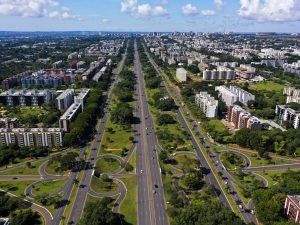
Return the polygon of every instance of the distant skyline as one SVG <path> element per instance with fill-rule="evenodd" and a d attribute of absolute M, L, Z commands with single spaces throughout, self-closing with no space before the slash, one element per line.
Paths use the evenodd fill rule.
<path fill-rule="evenodd" d="M 0 0 L 0 30 L 5 31 L 71 31 L 75 30 L 90 31 L 157 31 L 161 32 L 182 31 L 209 32 L 221 32 L 225 31 L 240 32 L 287 32 L 291 33 L 300 31 L 300 1 L 296 0 L 187 0 Z"/>

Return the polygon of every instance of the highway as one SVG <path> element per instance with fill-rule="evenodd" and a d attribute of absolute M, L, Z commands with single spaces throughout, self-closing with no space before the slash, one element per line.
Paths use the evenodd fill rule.
<path fill-rule="evenodd" d="M 169 224 L 166 212 L 165 201 L 159 162 L 156 150 L 155 149 L 157 141 L 154 131 L 153 122 L 149 110 L 145 91 L 144 80 L 142 74 L 142 69 L 136 43 L 134 44 L 135 50 L 135 55 L 134 70 L 137 77 L 137 85 L 136 83 L 137 96 L 135 116 L 140 122 L 136 123 L 134 128 L 136 132 L 135 139 L 137 146 L 137 173 L 138 195 L 138 224 L 143 225 L 164 225 Z"/>
<path fill-rule="evenodd" d="M 176 113 L 177 118 L 183 129 L 187 132 L 191 139 L 191 141 L 196 152 L 199 160 L 202 166 L 208 172 L 205 176 L 205 180 L 210 183 L 216 188 L 218 197 L 219 199 L 226 207 L 231 208 L 229 201 L 226 196 L 221 187 L 221 185 L 218 181 L 216 175 L 212 171 L 212 169 L 209 164 L 200 148 L 201 148 L 196 141 L 195 137 L 189 127 L 184 117 L 186 115 L 187 120 L 191 122 L 191 126 L 195 128 L 195 121 L 192 120 L 186 108 L 179 104 L 179 108 Z M 239 210 L 244 219 L 246 223 L 251 222 L 257 224 L 256 217 L 243 207 L 244 208 L 239 208 Z M 210 154 L 212 153 L 210 146 L 206 143 L 204 138 L 199 129 L 196 132 L 199 134 L 197 138 L 201 140 L 206 151 Z M 241 200 L 234 188 L 233 183 L 228 182 L 229 189 L 232 193 L 231 197 L 236 201 Z M 160 69 L 148 53 L 146 50 L 146 53 L 151 63 L 163 79 L 166 82 L 162 73 Z M 172 90 L 175 95 L 175 100 L 180 103 L 181 101 L 179 90 L 175 87 L 172 87 Z M 166 94 L 171 98 L 173 97 L 169 92 L 167 88 L 163 85 Z M 219 167 L 215 166 L 218 172 L 223 172 L 223 167 Z M 217 163 L 212 160 L 216 160 L 214 158 L 210 159 L 216 164 Z"/>
<path fill-rule="evenodd" d="M 102 118 L 101 117 L 101 122 L 97 129 L 93 142 L 90 153 L 88 157 L 88 166 L 84 171 L 83 176 L 80 182 L 80 185 L 72 209 L 70 216 L 68 219 L 68 224 L 77 224 L 83 212 L 87 196 L 90 189 L 90 184 L 92 179 L 93 171 L 94 164 L 97 160 L 102 139 L 107 120 L 109 116 L 109 106 L 111 101 L 115 83 L 116 83 L 116 76 L 113 76 L 114 81 L 112 85 L 111 90 L 108 95 L 108 96 L 104 110 L 104 114 Z M 116 71 L 115 69 L 114 75 L 118 75 L 121 71 L 127 54 L 127 49 L 126 52 L 123 56 L 122 60 L 118 67 Z"/>

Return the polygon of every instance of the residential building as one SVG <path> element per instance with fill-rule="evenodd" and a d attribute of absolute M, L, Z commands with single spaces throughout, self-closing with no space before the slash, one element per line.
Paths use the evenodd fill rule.
<path fill-rule="evenodd" d="M 238 87 L 234 86 L 230 86 L 229 88 L 225 86 L 218 86 L 214 89 L 219 92 L 219 97 L 224 101 L 227 106 L 231 106 L 232 105 L 236 102 L 238 101 L 245 105 L 247 105 L 248 101 L 253 100 L 255 100 L 255 96 L 248 92 Z"/>
<path fill-rule="evenodd" d="M 7 128 L 0 128 L 0 145 L 4 145 L 15 144 L 21 147 L 26 146 L 35 146 L 54 147 L 58 147 L 62 146 L 62 137 L 63 133 L 61 129 L 57 128 L 11 128 L 13 129 Z"/>
<path fill-rule="evenodd" d="M 300 223 L 300 196 L 298 195 L 290 196 L 292 195 L 287 195 L 285 200 L 284 209 L 285 214 L 289 217 L 288 218 L 296 223 Z"/>
<path fill-rule="evenodd" d="M 196 94 L 195 100 L 196 104 L 200 107 L 208 118 L 213 118 L 217 116 L 218 105 L 218 101 L 213 97 L 206 92 L 200 92 L 200 94 Z"/>
<path fill-rule="evenodd" d="M 0 94 L 0 102 L 4 104 L 4 105 L 13 106 L 19 105 L 24 106 L 39 106 L 52 100 L 54 96 L 52 91 L 48 90 L 49 89 L 39 90 L 17 90 L 11 89 L 9 90 L 4 92 Z"/>
<path fill-rule="evenodd" d="M 19 122 L 17 118 L 0 118 L 0 128 L 15 128 L 19 126 Z"/>
<path fill-rule="evenodd" d="M 66 110 L 74 101 L 74 97 L 72 97 L 76 94 L 75 93 L 74 89 L 67 89 L 61 93 L 56 99 L 57 108 L 60 110 Z"/>
<path fill-rule="evenodd" d="M 176 73 L 176 77 L 178 81 L 182 82 L 186 82 L 187 80 L 187 71 L 183 68 L 177 68 Z"/>
<path fill-rule="evenodd" d="M 81 89 L 80 93 L 78 95 L 74 96 L 74 103 L 79 104 L 83 105 L 82 106 L 82 111 L 84 110 L 84 106 L 86 102 L 86 100 L 90 92 L 90 89 L 83 88 L 85 89 Z"/>
<path fill-rule="evenodd" d="M 291 102 L 300 104 L 300 89 L 297 89 L 293 87 L 287 87 L 285 88 L 284 89 L 283 94 L 288 96 L 287 97 L 286 104 L 293 103 Z"/>
<path fill-rule="evenodd" d="M 9 225 L 10 223 L 9 222 L 9 218 L 0 217 L 0 225 Z"/>
<path fill-rule="evenodd" d="M 296 75 L 300 76 L 300 60 L 297 60 L 299 61 L 290 64 L 286 63 L 284 63 L 282 67 L 283 67 L 284 72 L 293 73 L 298 74 Z"/>
<path fill-rule="evenodd" d="M 294 129 L 298 129 L 300 126 L 300 111 L 295 110 L 289 107 L 290 106 L 282 105 L 277 105 L 275 111 L 276 114 L 279 118 L 281 122 L 287 122 L 292 125 Z"/>
<path fill-rule="evenodd" d="M 204 70 L 203 73 L 203 80 L 235 80 L 236 78 L 235 72 L 231 69 L 227 68 L 228 67 L 219 66 L 217 70 L 216 69 L 212 70 Z"/>
<path fill-rule="evenodd" d="M 70 131 L 70 126 L 71 122 L 75 119 L 82 109 L 82 104 L 78 103 L 73 103 L 60 118 L 59 121 L 59 126 L 63 131 L 68 132 Z"/>
<path fill-rule="evenodd" d="M 253 116 L 248 112 L 241 107 L 237 105 L 232 105 L 234 106 L 229 106 L 228 111 L 228 122 L 232 124 L 234 128 L 235 129 L 248 128 L 252 130 L 261 130 L 261 122 L 258 118 Z"/>
<path fill-rule="evenodd" d="M 252 65 L 246 65 L 242 64 L 241 66 L 240 64 L 240 67 L 235 68 L 235 71 L 237 79 L 246 80 L 252 79 L 254 77 L 256 70 L 256 68 L 251 66 Z"/>

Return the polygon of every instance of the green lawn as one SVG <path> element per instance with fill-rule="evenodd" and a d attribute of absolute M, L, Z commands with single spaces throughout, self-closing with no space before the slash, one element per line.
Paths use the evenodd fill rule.
<path fill-rule="evenodd" d="M 191 155 L 176 155 L 174 158 L 177 163 L 177 166 L 181 167 L 179 168 L 184 168 L 189 170 L 190 169 L 198 168 L 200 165 L 199 161 L 193 156 Z"/>
<path fill-rule="evenodd" d="M 244 164 L 244 162 L 243 158 L 238 155 L 231 152 L 226 152 L 221 155 L 221 161 L 226 168 L 232 170 L 236 170 L 242 168 Z"/>
<path fill-rule="evenodd" d="M 22 196 L 24 195 L 24 191 L 28 185 L 29 185 L 35 182 L 37 180 L 26 181 L 22 181 L 14 180 L 12 181 L 1 181 L 0 184 L 0 189 L 4 189 L 2 190 L 9 192 L 18 196 Z"/>
<path fill-rule="evenodd" d="M 98 160 L 97 160 L 96 164 L 95 169 L 96 170 L 101 173 L 108 173 L 113 172 L 119 169 L 120 167 L 120 163 L 117 159 L 111 158 L 107 158 L 103 157 Z"/>
<path fill-rule="evenodd" d="M 219 132 L 226 132 L 228 130 L 224 124 L 219 120 L 215 119 L 211 119 L 213 120 L 209 120 L 208 125 L 209 123 L 209 126 L 213 128 L 213 129 L 218 131 Z"/>
<path fill-rule="evenodd" d="M 39 172 L 39 167 L 47 160 L 43 160 L 36 162 L 32 162 L 30 167 L 23 165 L 19 167 L 14 168 L 1 172 L 0 171 L 0 175 L 40 175 Z"/>
<path fill-rule="evenodd" d="M 63 188 L 66 183 L 67 183 L 68 179 L 64 179 L 62 180 L 48 181 L 44 181 L 43 183 L 36 185 L 34 189 L 33 190 L 33 194 L 38 195 L 50 194 L 49 195 L 55 194 Z"/>
<path fill-rule="evenodd" d="M 60 174 L 61 175 L 65 173 L 66 172 L 62 172 L 60 173 L 55 170 L 59 167 L 60 167 L 60 163 L 56 162 L 58 163 L 54 163 L 50 165 L 47 165 L 45 168 L 45 169 L 48 174 L 56 175 Z"/>
<path fill-rule="evenodd" d="M 241 152 L 250 158 L 251 162 L 251 167 L 258 167 L 262 166 L 275 165 L 289 164 L 291 163 L 284 160 L 273 158 L 272 158 L 269 160 L 260 157 L 256 154 Z"/>
<path fill-rule="evenodd" d="M 282 92 L 285 86 L 274 82 L 275 81 L 266 81 L 264 82 L 260 82 L 251 84 L 250 89 L 256 90 L 259 91 L 271 91 Z"/>
<path fill-rule="evenodd" d="M 95 176 L 92 177 L 91 186 L 92 190 L 94 190 L 96 192 L 101 194 L 110 193 L 114 192 L 118 190 L 118 185 L 116 183 L 112 182 L 107 182 L 103 181 L 103 179 L 96 178 Z"/>
<path fill-rule="evenodd" d="M 127 193 L 125 198 L 122 202 L 120 206 L 120 211 L 122 215 L 124 215 L 126 221 L 131 224 L 134 225 L 138 224 L 137 223 L 137 194 L 136 190 L 137 190 L 136 176 L 131 176 L 133 177 L 123 178 L 121 179 L 125 185 L 127 189 Z"/>
<path fill-rule="evenodd" d="M 268 180 L 269 184 L 269 186 L 271 186 L 276 185 L 276 184 L 280 178 L 283 173 L 287 172 L 287 170 L 278 170 L 274 171 L 269 171 L 261 172 L 257 172 L 257 174 L 261 175 Z M 299 169 L 292 169 L 290 170 L 296 171 L 300 171 Z"/>

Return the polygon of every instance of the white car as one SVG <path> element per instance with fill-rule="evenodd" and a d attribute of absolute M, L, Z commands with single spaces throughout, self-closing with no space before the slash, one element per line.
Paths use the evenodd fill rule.
<path fill-rule="evenodd" d="M 140 173 L 143 174 L 143 170 L 140 170 Z"/>

